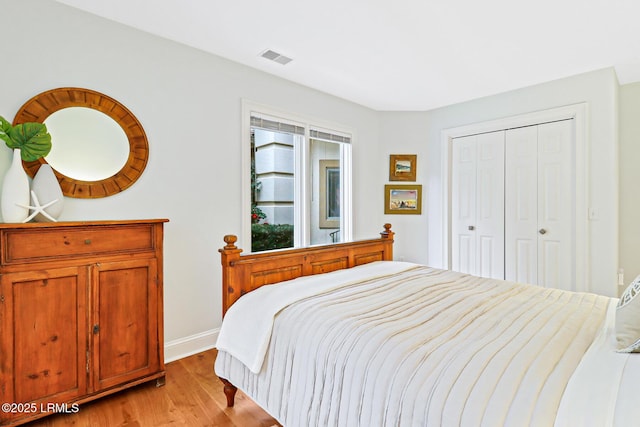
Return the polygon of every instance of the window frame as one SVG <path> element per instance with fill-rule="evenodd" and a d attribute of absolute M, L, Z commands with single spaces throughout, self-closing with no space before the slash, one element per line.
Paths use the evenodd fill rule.
<path fill-rule="evenodd" d="M 340 223 L 341 241 L 346 242 L 352 240 L 353 221 L 352 198 L 352 153 L 354 138 L 354 131 L 342 125 L 322 120 L 315 119 L 280 110 L 270 106 L 243 99 L 242 104 L 242 142 L 242 168 L 241 190 L 242 196 L 242 232 L 240 242 L 247 253 L 251 246 L 251 114 L 277 119 L 285 123 L 295 124 L 304 128 L 304 141 L 302 149 L 298 150 L 294 160 L 295 192 L 295 199 L 303 202 L 295 204 L 294 248 L 309 246 L 311 240 L 310 217 L 312 186 L 310 175 L 311 171 L 310 158 L 310 152 L 311 130 L 329 132 L 338 135 L 349 135 L 351 143 L 340 143 L 340 159 L 342 170 L 340 181 L 341 190 L 341 212 Z M 303 231 L 296 230 L 298 225 Z M 299 179 L 302 175 L 306 179 Z"/>

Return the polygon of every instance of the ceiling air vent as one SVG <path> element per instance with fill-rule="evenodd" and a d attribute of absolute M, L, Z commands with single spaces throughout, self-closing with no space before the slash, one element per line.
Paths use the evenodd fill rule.
<path fill-rule="evenodd" d="M 291 61 L 293 59 L 283 55 L 271 50 L 265 50 L 261 55 L 262 57 L 273 61 L 278 63 L 282 65 L 285 65 Z"/>

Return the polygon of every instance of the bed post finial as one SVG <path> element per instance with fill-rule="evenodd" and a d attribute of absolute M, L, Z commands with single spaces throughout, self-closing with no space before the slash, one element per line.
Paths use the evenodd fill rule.
<path fill-rule="evenodd" d="M 240 254 L 243 250 L 234 245 L 238 237 L 234 235 L 225 235 L 224 240 L 226 244 L 224 247 L 218 250 L 221 254 L 223 295 L 223 304 L 222 313 L 225 314 L 227 309 L 231 304 L 229 295 L 237 290 L 239 291 L 240 287 L 235 283 L 234 278 L 235 277 L 232 273 L 232 267 L 236 261 L 240 259 Z"/>
<path fill-rule="evenodd" d="M 385 247 L 383 253 L 383 260 L 388 261 L 393 260 L 393 251 L 394 233 L 391 229 L 391 223 L 384 223 L 384 231 L 380 233 L 381 239 L 385 241 L 384 245 Z"/>
<path fill-rule="evenodd" d="M 389 223 L 385 223 L 383 227 L 384 227 L 384 231 L 380 233 L 381 236 L 382 237 L 380 238 L 393 240 L 394 234 L 396 234 L 392 231 L 391 230 L 392 225 Z"/>
<path fill-rule="evenodd" d="M 237 236 L 233 235 L 225 235 L 223 239 L 226 244 L 228 244 L 222 249 L 225 250 L 233 250 L 238 248 L 235 245 L 235 244 L 237 240 Z"/>
<path fill-rule="evenodd" d="M 222 248 L 218 250 L 222 255 L 222 262 L 223 266 L 230 265 L 234 260 L 238 259 L 242 250 L 238 248 L 235 244 L 237 240 L 237 236 L 233 235 L 225 235 L 223 239 L 225 241 L 226 245 Z"/>

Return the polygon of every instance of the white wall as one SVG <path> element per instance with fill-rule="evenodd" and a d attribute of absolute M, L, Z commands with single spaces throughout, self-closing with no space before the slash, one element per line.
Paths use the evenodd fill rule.
<path fill-rule="evenodd" d="M 422 215 L 385 215 L 385 221 L 391 223 L 395 232 L 394 257 L 399 260 L 423 263 L 428 263 L 432 260 L 429 255 L 432 250 L 432 241 L 431 236 L 441 234 L 440 229 L 433 229 L 430 219 L 435 211 L 431 201 L 433 193 L 439 190 L 440 181 L 438 177 L 440 160 L 433 154 L 429 138 L 430 123 L 428 119 L 428 113 L 420 112 L 386 112 L 381 121 L 380 133 L 381 145 L 381 154 L 372 167 L 379 171 L 372 183 L 374 188 L 373 195 L 381 194 L 378 209 L 383 211 L 384 207 L 383 192 L 384 184 L 394 183 L 405 184 L 414 184 L 410 182 L 389 182 L 389 154 L 417 154 L 416 171 L 416 184 L 422 184 Z M 431 266 L 439 267 L 438 263 Z"/>
<path fill-rule="evenodd" d="M 640 82 L 621 86 L 619 102 L 620 108 L 620 253 L 620 267 L 624 269 L 625 284 L 629 283 L 640 274 L 640 159 Z"/>
<path fill-rule="evenodd" d="M 57 87 L 74 86 L 97 90 L 118 100 L 131 110 L 142 123 L 149 139 L 150 156 L 147 168 L 138 182 L 118 195 L 100 200 L 66 199 L 62 220 L 170 218 L 165 227 L 165 337 L 169 347 L 167 353 L 169 360 L 189 348 L 189 339 L 204 344 L 212 342 L 212 334 L 221 322 L 221 274 L 218 248 L 222 247 L 224 234 L 239 234 L 241 230 L 241 99 L 247 99 L 304 116 L 347 125 L 355 130 L 353 148 L 355 189 L 367 184 L 375 174 L 369 166 L 378 161 L 378 113 L 349 102 L 297 85 L 227 60 L 116 24 L 49 0 L 0 0 L 2 53 L 4 58 L 0 67 L 0 114 L 11 121 L 21 105 L 37 93 Z M 380 205 L 362 190 L 354 195 L 356 210 L 354 237 L 370 237 L 381 231 L 384 220 Z M 8 167 L 11 152 L 0 145 L 0 172 Z"/>
<path fill-rule="evenodd" d="M 442 216 L 442 197 L 441 130 L 449 128 L 584 102 L 588 103 L 588 143 L 590 148 L 588 195 L 590 206 L 597 209 L 599 219 L 589 222 L 591 249 L 589 256 L 591 271 L 591 291 L 608 295 L 617 295 L 616 280 L 618 258 L 617 141 L 617 101 L 618 83 L 613 69 L 605 69 L 467 102 L 422 113 L 388 113 L 383 116 L 381 131 L 381 146 L 391 147 L 394 152 L 418 153 L 418 183 L 425 185 L 423 216 L 392 221 L 398 234 L 397 240 L 404 244 L 395 254 L 436 267 L 443 267 Z"/>

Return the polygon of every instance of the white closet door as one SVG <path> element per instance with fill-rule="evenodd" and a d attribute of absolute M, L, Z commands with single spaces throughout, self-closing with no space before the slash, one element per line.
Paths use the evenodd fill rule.
<path fill-rule="evenodd" d="M 506 159 L 505 172 L 506 176 L 505 188 L 505 279 L 519 282 L 534 284 L 538 283 L 538 182 L 538 126 L 533 126 L 507 130 L 506 135 L 505 155 Z"/>
<path fill-rule="evenodd" d="M 575 263 L 572 225 L 575 214 L 572 209 L 574 192 L 572 156 L 573 122 L 569 120 L 521 128 L 507 131 L 506 139 L 505 228 L 505 279 L 540 285 L 547 287 L 574 290 L 574 274 L 572 268 Z"/>
<path fill-rule="evenodd" d="M 574 169 L 572 164 L 573 152 L 573 120 L 538 125 L 538 231 L 539 235 L 538 254 L 538 284 L 551 288 L 575 290 L 575 276 L 572 268 L 575 264 L 574 253 L 574 232 L 573 228 L 575 215 L 573 211 L 575 192 L 575 186 L 572 180 Z"/>
<path fill-rule="evenodd" d="M 452 146 L 452 235 L 451 239 L 452 261 L 452 270 L 476 275 L 476 234 L 474 229 L 476 221 L 476 182 L 477 154 L 476 136 L 469 136 L 454 139 Z"/>
<path fill-rule="evenodd" d="M 504 131 L 496 132 L 477 135 L 477 142 L 478 149 L 477 158 L 477 195 L 476 204 L 477 210 L 476 214 L 477 264 L 477 276 L 504 279 L 504 273 L 504 141 L 505 135 Z"/>
<path fill-rule="evenodd" d="M 504 278 L 504 131 L 500 131 L 455 139 L 453 144 L 452 209 L 452 266 L 454 270 L 485 277 Z"/>

